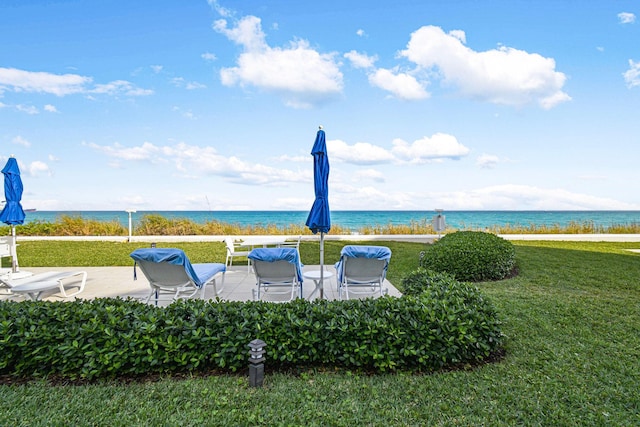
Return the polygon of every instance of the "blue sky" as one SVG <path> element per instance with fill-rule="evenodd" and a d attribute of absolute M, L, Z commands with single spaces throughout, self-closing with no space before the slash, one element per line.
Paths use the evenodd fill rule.
<path fill-rule="evenodd" d="M 501 1 L 443 1 L 397 0 L 390 2 L 349 1 L 221 0 L 3 0 L 0 11 L 0 163 L 13 154 L 19 160 L 25 189 L 23 206 L 40 210 L 309 210 L 313 201 L 311 150 L 319 124 L 324 126 L 331 165 L 330 201 L 331 209 L 486 210 L 640 209 L 640 148 L 640 1 L 509 0 Z"/>

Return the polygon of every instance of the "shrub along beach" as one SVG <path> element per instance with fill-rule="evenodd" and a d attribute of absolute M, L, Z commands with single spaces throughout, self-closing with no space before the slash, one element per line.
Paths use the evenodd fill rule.
<path fill-rule="evenodd" d="M 341 363 L 306 364 L 294 359 L 278 368 L 279 363 L 269 363 L 269 356 L 286 354 L 286 348 L 268 349 L 264 387 L 250 388 L 242 365 L 234 373 L 194 371 L 190 374 L 117 377 L 77 383 L 67 375 L 29 381 L 7 374 L 13 368 L 1 365 L 4 383 L 0 387 L 0 399 L 10 403 L 0 414 L 0 425 L 354 425 L 638 425 L 640 421 L 640 367 L 639 256 L 627 249 L 637 249 L 638 243 L 535 241 L 513 242 L 516 274 L 500 280 L 464 285 L 444 273 L 420 273 L 420 254 L 431 250 L 431 246 L 419 243 L 387 241 L 375 243 L 391 247 L 393 254 L 387 278 L 402 291 L 410 295 L 430 282 L 433 292 L 444 292 L 451 301 L 486 301 L 498 317 L 502 350 L 483 363 L 444 364 L 448 369 L 385 369 L 378 371 Z M 128 254 L 141 244 L 120 242 L 21 241 L 20 249 L 21 266 L 132 265 Z M 224 260 L 224 245 L 218 242 L 175 243 L 196 262 Z M 90 348 L 90 343 L 59 337 L 69 348 L 48 347 L 49 355 L 36 345 L 38 351 L 23 358 L 53 360 L 78 351 L 74 346 Z M 70 305 L 66 303 L 1 303 L 3 312 L 17 316 L 34 316 L 34 325 L 44 305 Z M 300 250 L 303 264 L 318 263 L 318 241 L 303 241 Z M 218 319 L 214 330 L 273 319 L 267 315 L 249 320 L 241 316 L 235 320 Z M 342 245 L 359 242 L 327 241 L 324 246 L 326 263 L 336 262 Z M 174 310 L 183 310 L 185 322 L 193 311 L 217 306 L 196 301 L 177 305 Z M 5 348 L 17 344 L 6 340 L 15 322 L 5 315 L 0 321 Z M 376 335 L 375 317 L 350 333 Z M 292 307 L 325 310 L 329 304 L 293 303 Z M 433 349 L 421 346 L 426 336 L 417 336 L 414 348 L 428 356 Z M 122 334 L 120 327 L 134 328 L 134 322 L 121 319 L 111 333 Z M 357 310 L 368 313 L 369 302 L 348 301 Z M 470 292 L 466 297 L 446 293 L 453 289 Z M 289 317 L 293 329 L 305 319 Z M 65 322 L 69 314 L 60 309 L 58 322 Z M 352 351 L 375 352 L 371 347 L 358 349 L 357 342 Z M 33 331 L 32 337 L 46 337 L 46 331 Z M 279 307 L 280 316 L 292 316 L 289 310 Z M 118 367 L 103 360 L 104 366 L 117 372 Z M 135 348 L 116 348 L 112 350 L 135 353 Z M 403 308 L 387 306 L 387 310 L 398 310 L 401 317 Z M 452 322 L 463 317 L 450 312 Z M 189 333 L 174 324 L 175 332 Z M 311 331 L 297 330 L 297 334 L 315 334 Z M 334 316 L 352 316 L 348 310 Z M 383 363 L 390 356 L 381 353 Z M 37 374 L 36 364 L 30 374 Z M 232 349 L 241 353 L 249 349 Z"/>
<path fill-rule="evenodd" d="M 261 235 L 265 234 L 278 235 L 311 235 L 310 231 L 302 222 L 283 225 L 269 224 L 249 225 L 211 220 L 197 222 L 187 217 L 168 217 L 157 214 L 144 214 L 135 224 L 132 231 L 134 235 L 157 235 L 172 236 L 195 235 Z M 458 227 L 448 227 L 446 233 L 465 230 L 486 231 L 498 234 L 629 234 L 640 233 L 640 223 L 632 221 L 625 223 L 611 223 L 607 225 L 597 224 L 593 220 L 579 221 L 571 220 L 564 224 L 538 224 L 534 223 L 522 224 L 518 223 L 498 225 L 489 225 L 481 227 L 463 224 Z M 28 236 L 127 236 L 129 231 L 127 226 L 117 219 L 109 220 L 97 220 L 83 217 L 79 215 L 63 215 L 51 221 L 35 220 L 16 227 L 17 235 Z M 410 221 L 404 224 L 365 224 L 353 229 L 337 224 L 332 224 L 331 235 L 388 235 L 411 234 L 436 234 L 430 220 L 423 219 Z M 0 235 L 9 234 L 10 226 L 0 225 Z"/>

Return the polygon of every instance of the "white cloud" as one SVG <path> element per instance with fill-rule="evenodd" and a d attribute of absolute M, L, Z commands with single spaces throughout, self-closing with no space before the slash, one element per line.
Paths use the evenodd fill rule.
<path fill-rule="evenodd" d="M 575 193 L 562 189 L 539 188 L 534 186 L 507 184 L 479 189 L 475 193 L 487 203 L 496 204 L 503 209 L 560 210 L 598 210 L 603 208 L 616 210 L 633 208 L 630 204 L 607 198 L 598 197 L 579 193 Z"/>
<path fill-rule="evenodd" d="M 141 146 L 133 147 L 125 147 L 116 142 L 111 146 L 101 146 L 94 143 L 82 143 L 86 145 L 111 157 L 123 160 L 147 160 L 151 161 L 161 155 L 161 149 L 148 142 L 144 142 Z"/>
<path fill-rule="evenodd" d="M 31 146 L 31 142 L 27 140 L 21 136 L 17 136 L 12 139 L 12 143 L 14 144 L 23 146 L 28 148 L 29 147 Z"/>
<path fill-rule="evenodd" d="M 306 156 L 294 156 L 286 154 L 284 155 L 278 156 L 274 158 L 276 160 L 282 162 L 310 162 L 312 161 L 312 157 L 310 154 Z"/>
<path fill-rule="evenodd" d="M 190 120 L 196 120 L 200 118 L 201 117 L 197 115 L 191 110 L 190 109 L 185 111 L 180 108 L 181 107 L 174 106 L 171 110 L 180 113 L 181 116 Z"/>
<path fill-rule="evenodd" d="M 33 161 L 26 167 L 27 173 L 31 176 L 37 176 L 41 174 L 44 174 L 50 177 L 52 174 L 47 164 L 41 161 Z"/>
<path fill-rule="evenodd" d="M 327 140 L 327 146 L 328 154 L 331 161 L 336 161 L 359 165 L 366 165 L 400 163 L 422 164 L 424 163 L 442 161 L 446 159 L 458 159 L 467 155 L 470 150 L 458 142 L 454 136 L 442 133 L 437 133 L 432 136 L 419 139 L 410 144 L 400 139 L 393 140 L 391 150 L 365 142 L 358 142 L 352 145 L 340 140 Z M 369 174 L 372 179 L 379 177 L 373 170 L 367 170 L 362 176 Z"/>
<path fill-rule="evenodd" d="M 406 100 L 419 100 L 428 98 L 430 94 L 425 88 L 426 83 L 421 83 L 413 76 L 406 73 L 399 73 L 388 69 L 380 68 L 369 75 L 369 82 L 374 86 L 385 90 L 391 93 L 398 98 Z"/>
<path fill-rule="evenodd" d="M 366 208 L 371 210 L 404 209 L 414 209 L 418 207 L 415 196 L 410 193 L 399 191 L 390 192 L 376 186 L 357 186 L 351 185 L 344 181 L 330 184 L 331 194 L 330 193 L 331 208 L 341 210 Z"/>
<path fill-rule="evenodd" d="M 220 15 L 224 17 L 229 17 L 233 16 L 233 11 L 224 7 L 220 6 L 217 0 L 207 0 L 208 4 Z"/>
<path fill-rule="evenodd" d="M 633 60 L 629 60 L 629 64 L 630 68 L 623 75 L 625 81 L 627 85 L 627 87 L 632 88 L 640 85 L 640 62 L 634 62 Z"/>
<path fill-rule="evenodd" d="M 285 48 L 267 46 L 259 18 L 252 16 L 243 17 L 234 28 L 228 28 L 225 20 L 215 21 L 213 28 L 244 49 L 238 58 L 236 67 L 224 68 L 220 71 L 222 84 L 226 86 L 253 86 L 268 92 L 272 92 L 283 98 L 286 104 L 295 108 L 307 108 L 326 102 L 341 94 L 343 87 L 343 77 L 334 53 L 323 54 L 309 47 L 308 41 L 302 40 L 293 41 Z"/>
<path fill-rule="evenodd" d="M 60 97 L 75 94 L 88 94 L 93 93 L 114 95 L 115 94 L 124 94 L 130 96 L 150 95 L 152 91 L 139 88 L 127 81 L 119 80 L 105 84 L 96 84 L 93 88 L 88 86 L 93 82 L 92 78 L 75 74 L 65 74 L 61 75 L 44 72 L 35 72 L 20 70 L 13 68 L 0 68 L 0 95 L 6 90 L 11 90 L 16 92 L 42 93 L 55 95 Z"/>
<path fill-rule="evenodd" d="M 405 57 L 425 71 L 438 70 L 444 83 L 456 87 L 465 96 L 493 103 L 515 106 L 537 103 L 544 108 L 549 108 L 571 99 L 562 89 L 567 77 L 563 73 L 555 71 L 555 61 L 537 54 L 502 46 L 498 48 L 482 52 L 477 52 L 465 46 L 465 33 L 459 30 L 446 34 L 441 28 L 433 26 L 424 26 L 413 33 L 406 49 L 400 52 L 401 56 Z"/>
<path fill-rule="evenodd" d="M 423 163 L 436 160 L 449 159 L 458 159 L 467 155 L 470 150 L 462 144 L 460 144 L 454 136 L 442 133 L 437 133 L 429 137 L 424 137 L 410 144 L 400 139 L 394 139 L 392 152 L 398 159 L 412 163 Z"/>
<path fill-rule="evenodd" d="M 207 52 L 203 53 L 200 57 L 207 61 L 213 61 L 217 60 L 217 58 L 215 54 Z"/>
<path fill-rule="evenodd" d="M 354 50 L 352 50 L 344 54 L 344 57 L 348 59 L 351 63 L 353 67 L 358 68 L 372 68 L 378 59 L 377 55 L 371 56 L 364 53 L 360 53 Z"/>
<path fill-rule="evenodd" d="M 13 68 L 0 68 L 0 94 L 2 91 L 3 87 L 12 89 L 16 92 L 26 92 L 47 93 L 62 96 L 84 92 L 85 86 L 91 82 L 91 78 L 73 74 L 58 75 L 44 72 L 33 72 L 21 70 Z"/>
<path fill-rule="evenodd" d="M 500 160 L 498 156 L 486 154 L 483 154 L 478 157 L 476 161 L 476 165 L 480 167 L 480 168 L 491 169 L 495 168 L 496 166 L 500 161 Z"/>
<path fill-rule="evenodd" d="M 35 106 L 18 104 L 15 107 L 18 111 L 23 112 L 30 115 L 34 115 L 39 114 L 39 111 Z"/>
<path fill-rule="evenodd" d="M 154 73 L 158 74 L 159 73 L 163 70 L 164 67 L 161 65 L 152 65 L 150 66 Z"/>
<path fill-rule="evenodd" d="M 216 20 L 213 25 L 214 30 L 224 35 L 230 40 L 237 44 L 242 46 L 247 51 L 254 51 L 258 52 L 269 48 L 265 40 L 265 35 L 261 27 L 261 19 L 254 16 L 246 16 L 237 22 L 236 28 L 228 28 L 228 22 L 224 19 Z"/>
<path fill-rule="evenodd" d="M 634 23 L 636 18 L 635 14 L 627 12 L 622 12 L 617 15 L 620 24 L 630 24 Z"/>
<path fill-rule="evenodd" d="M 53 105 L 49 104 L 47 104 L 43 107 L 45 111 L 53 113 L 57 113 L 58 112 L 57 108 Z"/>
<path fill-rule="evenodd" d="M 369 143 L 359 142 L 353 145 L 349 145 L 341 140 L 329 140 L 327 144 L 328 155 L 330 159 L 350 163 L 363 165 L 388 163 L 394 161 L 394 156 L 387 150 L 381 147 L 376 146 Z"/>
<path fill-rule="evenodd" d="M 385 178 L 384 174 L 380 171 L 373 169 L 367 169 L 363 170 L 355 172 L 355 179 L 359 181 L 368 180 L 380 183 L 385 182 Z"/>
<path fill-rule="evenodd" d="M 127 81 L 121 80 L 117 80 L 106 84 L 96 84 L 94 88 L 87 91 L 88 93 L 114 95 L 123 94 L 129 96 L 145 96 L 153 94 L 152 90 L 139 88 Z"/>
<path fill-rule="evenodd" d="M 119 161 L 144 161 L 154 164 L 164 164 L 165 168 L 170 165 L 179 173 L 190 178 L 197 179 L 202 175 L 220 176 L 230 182 L 247 185 L 285 186 L 294 183 L 311 181 L 312 175 L 298 171 L 293 171 L 257 164 L 251 164 L 234 157 L 226 157 L 221 155 L 212 147 L 191 146 L 181 142 L 175 145 L 168 146 L 158 146 L 145 141 L 142 145 L 135 147 L 125 147 L 116 142 L 110 146 L 103 146 L 92 143 L 83 144 L 93 149 Z M 121 167 L 120 162 L 117 167 Z"/>
<path fill-rule="evenodd" d="M 467 190 L 451 191 L 438 193 L 434 192 L 423 195 L 422 205 L 428 205 L 442 207 L 446 210 L 609 210 L 638 210 L 638 205 L 622 202 L 612 199 L 571 192 L 563 189 L 553 188 L 543 188 L 529 185 L 505 184 Z"/>
<path fill-rule="evenodd" d="M 190 82 L 181 77 L 171 78 L 171 82 L 174 86 L 187 89 L 188 90 L 202 89 L 207 87 L 206 85 L 196 82 Z"/>
<path fill-rule="evenodd" d="M 356 36 L 357 35 L 360 37 L 366 36 L 366 32 L 362 29 L 358 29 L 356 32 Z"/>

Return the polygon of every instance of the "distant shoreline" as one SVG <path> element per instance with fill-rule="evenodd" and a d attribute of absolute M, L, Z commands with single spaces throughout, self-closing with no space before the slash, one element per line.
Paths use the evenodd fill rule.
<path fill-rule="evenodd" d="M 501 211 L 491 210 L 448 210 L 442 212 L 446 220 L 447 229 L 474 229 L 479 230 L 503 227 L 520 229 L 527 227 L 565 227 L 571 224 L 591 224 L 596 228 L 606 228 L 617 225 L 640 225 L 640 211 L 604 210 L 587 211 L 583 210 L 558 210 L 554 211 L 508 210 Z M 199 224 L 210 222 L 218 222 L 242 227 L 263 226 L 286 227 L 292 225 L 304 226 L 308 214 L 308 210 L 250 211 L 138 211 L 130 213 L 134 229 L 146 215 L 156 215 L 170 220 L 183 219 Z M 374 228 L 430 224 L 436 214 L 435 210 L 380 210 L 342 211 L 336 210 L 331 212 L 332 225 L 340 228 L 357 232 L 366 227 Z M 123 226 L 128 227 L 129 215 L 125 210 L 119 211 L 38 211 L 26 214 L 25 224 L 33 222 L 54 222 L 62 216 L 79 217 L 84 219 L 105 222 L 116 222 Z"/>
<path fill-rule="evenodd" d="M 568 241 L 603 242 L 640 242 L 640 234 L 500 234 L 499 236 L 506 240 L 519 241 Z M 440 237 L 436 234 L 414 235 L 334 235 L 328 234 L 324 236 L 325 241 L 403 241 L 421 243 L 430 243 Z M 129 243 L 179 242 L 222 242 L 226 236 L 212 235 L 180 235 L 178 236 L 132 236 Z M 128 236 L 18 236 L 19 241 L 101 241 L 128 242 Z M 305 235 L 300 238 L 304 241 L 319 241 L 320 235 Z M 231 236 L 240 239 L 250 237 L 247 235 Z"/>

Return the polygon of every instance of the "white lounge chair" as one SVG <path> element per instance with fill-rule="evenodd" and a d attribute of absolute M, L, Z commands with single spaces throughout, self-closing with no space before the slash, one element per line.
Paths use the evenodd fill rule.
<path fill-rule="evenodd" d="M 1 263 L 1 259 L 7 257 L 11 257 L 12 255 L 10 243 L 7 238 L 3 237 L 0 237 L 0 261 Z M 11 268 L 5 269 L 0 268 L 0 275 L 2 275 L 7 274 L 11 272 Z"/>
<path fill-rule="evenodd" d="M 183 250 L 172 248 L 144 248 L 133 251 L 130 255 L 141 269 L 149 282 L 151 290 L 146 300 L 146 304 L 155 296 L 156 306 L 162 294 L 169 294 L 172 300 L 195 297 L 199 292 L 204 299 L 206 285 L 212 283 L 216 297 L 221 292 L 224 285 L 224 277 L 226 270 L 225 264 L 219 263 L 200 263 L 192 264 Z M 218 274 L 222 275 L 221 288 L 217 288 L 216 279 Z M 136 277 L 134 265 L 134 279 Z"/>
<path fill-rule="evenodd" d="M 256 248 L 251 251 L 248 256 L 252 264 L 256 278 L 256 299 L 260 300 L 267 296 L 268 300 L 276 302 L 284 302 L 291 301 L 298 296 L 302 296 L 302 268 L 298 251 L 294 248 Z"/>
<path fill-rule="evenodd" d="M 8 257 L 12 256 L 11 248 L 9 239 L 4 237 L 0 237 L 0 257 Z"/>
<path fill-rule="evenodd" d="M 299 251 L 299 248 L 301 240 L 301 234 L 297 239 L 293 240 L 288 240 L 288 239 L 283 243 L 278 246 L 281 247 L 286 248 L 284 247 L 294 248 Z"/>
<path fill-rule="evenodd" d="M 20 279 L 11 279 L 11 274 L 0 277 L 0 287 L 7 293 L 11 295 L 24 295 L 34 300 L 38 300 L 47 293 L 54 295 L 58 293 L 64 298 L 69 298 L 79 294 L 83 291 L 86 283 L 87 275 L 86 271 L 67 271 L 65 272 L 54 271 L 44 273 L 36 274 Z M 74 293 L 68 293 L 68 288 L 79 288 Z M 74 281 L 68 281 L 75 277 Z"/>
<path fill-rule="evenodd" d="M 391 256 L 391 251 L 388 247 L 382 246 L 369 246 L 347 245 L 341 251 L 341 257 L 339 262 L 335 265 L 337 272 L 337 278 L 339 298 L 344 298 L 349 299 L 349 294 L 370 294 L 372 297 L 376 292 L 382 296 L 385 292 L 383 285 Z"/>
<path fill-rule="evenodd" d="M 243 256 L 246 257 L 250 252 L 248 248 L 240 243 L 236 243 L 233 238 L 227 237 L 224 241 L 226 246 L 227 252 L 225 264 L 228 268 L 232 266 L 233 261 L 233 257 Z M 247 271 L 250 272 L 250 261 L 251 260 L 247 259 Z"/>

